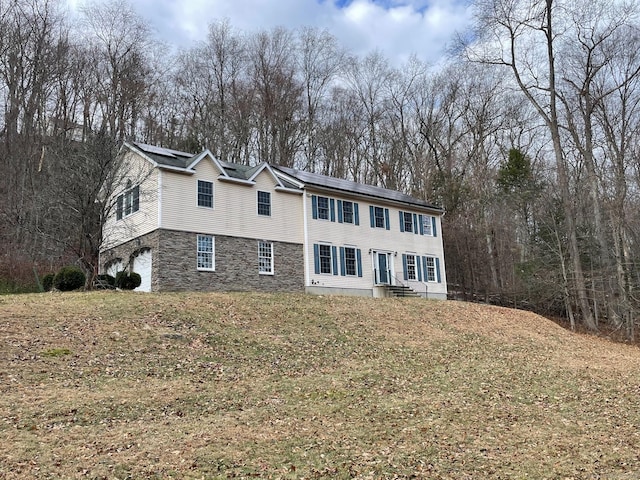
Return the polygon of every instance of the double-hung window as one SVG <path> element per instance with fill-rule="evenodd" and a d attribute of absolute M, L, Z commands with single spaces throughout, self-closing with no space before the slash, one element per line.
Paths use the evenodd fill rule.
<path fill-rule="evenodd" d="M 265 216 L 271 216 L 271 196 L 270 192 L 258 191 L 257 194 L 257 209 L 258 215 Z"/>
<path fill-rule="evenodd" d="M 321 196 L 313 195 L 311 196 L 312 208 L 312 219 L 328 220 L 332 222 L 336 222 L 336 209 L 335 207 L 336 201 L 332 198 Z M 338 219 L 341 223 L 342 221 L 341 201 L 337 200 L 339 205 Z"/>
<path fill-rule="evenodd" d="M 344 223 L 354 223 L 354 206 L 353 202 L 349 201 L 342 201 L 342 219 Z"/>
<path fill-rule="evenodd" d="M 332 247 L 329 245 L 321 244 L 317 247 L 319 247 L 319 263 L 320 273 L 327 274 L 331 274 L 333 261 L 332 260 Z"/>
<path fill-rule="evenodd" d="M 200 207 L 213 208 L 213 182 L 201 180 L 198 180 L 197 187 L 197 205 Z"/>
<path fill-rule="evenodd" d="M 401 231 L 408 232 L 413 232 L 413 214 L 409 212 L 403 212 L 403 219 L 402 217 L 403 225 L 403 230 Z"/>
<path fill-rule="evenodd" d="M 376 228 L 385 228 L 385 222 L 384 209 L 380 207 L 374 207 L 374 211 L 375 225 Z"/>
<path fill-rule="evenodd" d="M 406 274 L 407 280 L 418 280 L 416 265 L 416 255 L 406 254 Z"/>
<path fill-rule="evenodd" d="M 319 219 L 323 219 L 328 220 L 330 219 L 329 198 L 327 197 L 317 196 L 317 214 Z"/>
<path fill-rule="evenodd" d="M 274 275 L 273 252 L 273 243 L 264 241 L 258 241 L 258 250 L 259 272 L 260 274 L 269 275 Z"/>
<path fill-rule="evenodd" d="M 390 227 L 389 222 L 389 210 L 385 208 L 374 206 L 369 206 L 370 214 L 370 226 L 373 228 L 383 228 L 389 230 Z"/>
<path fill-rule="evenodd" d="M 314 270 L 316 274 L 329 274 L 338 275 L 337 252 L 337 247 L 329 244 L 314 244 L 314 262 L 315 266 Z"/>
<path fill-rule="evenodd" d="M 127 192 L 124 195 L 124 216 L 132 215 L 133 211 L 133 201 L 132 190 L 129 183 Z"/>
<path fill-rule="evenodd" d="M 429 215 L 423 215 L 422 218 L 423 235 L 430 236 L 434 236 L 433 226 L 435 222 L 434 221 L 434 217 L 433 217 Z"/>
<path fill-rule="evenodd" d="M 345 246 L 339 248 L 340 256 L 340 275 L 345 276 L 353 276 L 362 277 L 362 257 L 361 250 L 352 246 Z"/>
<path fill-rule="evenodd" d="M 214 250 L 214 238 L 210 235 L 197 235 L 197 270 L 213 271 L 215 269 Z"/>
<path fill-rule="evenodd" d="M 344 247 L 344 256 L 345 274 L 348 276 L 357 276 L 357 266 L 356 253 L 356 249 L 352 247 Z"/>
<path fill-rule="evenodd" d="M 139 185 L 133 186 L 131 180 L 128 179 L 125 191 L 117 197 L 116 212 L 116 219 L 119 220 L 132 214 L 139 210 Z"/>
<path fill-rule="evenodd" d="M 347 223 L 359 226 L 359 207 L 357 202 L 350 201 L 344 200 L 337 200 L 337 215 L 339 223 Z M 331 200 L 330 203 L 330 210 L 331 208 Z"/>
<path fill-rule="evenodd" d="M 436 270 L 436 258 L 428 256 L 423 258 L 425 258 L 425 280 L 429 282 L 434 282 L 438 281 Z"/>

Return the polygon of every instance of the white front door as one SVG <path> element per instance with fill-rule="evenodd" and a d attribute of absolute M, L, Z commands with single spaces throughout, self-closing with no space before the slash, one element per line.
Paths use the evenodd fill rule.
<path fill-rule="evenodd" d="M 141 276 L 141 285 L 135 289 L 135 291 L 148 292 L 152 291 L 151 290 L 152 256 L 151 250 L 146 250 L 137 256 L 133 260 L 132 270 Z"/>

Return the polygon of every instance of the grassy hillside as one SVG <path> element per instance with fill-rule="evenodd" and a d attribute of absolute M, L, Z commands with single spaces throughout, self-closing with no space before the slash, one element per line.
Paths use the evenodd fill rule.
<path fill-rule="evenodd" d="M 108 293 L 0 296 L 0 479 L 47 478 L 452 478 L 632 478 L 640 468 L 640 352 L 637 348 L 570 333 L 534 314 L 472 304 L 404 299 L 375 299 L 294 295 L 218 294 L 145 295 L 116 292 Z"/>

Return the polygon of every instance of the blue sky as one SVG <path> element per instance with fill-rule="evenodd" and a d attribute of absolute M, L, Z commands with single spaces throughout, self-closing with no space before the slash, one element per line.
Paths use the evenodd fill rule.
<path fill-rule="evenodd" d="M 246 32 L 256 31 L 280 26 L 292 29 L 302 26 L 325 28 L 338 38 L 339 42 L 354 54 L 363 55 L 377 48 L 395 64 L 400 65 L 413 54 L 430 63 L 437 63 L 442 57 L 454 33 L 466 29 L 470 19 L 469 5 L 472 0 L 130 0 L 135 9 L 148 20 L 152 28 L 162 40 L 179 48 L 192 46 L 196 41 L 205 39 L 208 23 L 227 18 L 233 27 Z M 71 6 L 82 4 L 84 0 L 67 0 Z"/>

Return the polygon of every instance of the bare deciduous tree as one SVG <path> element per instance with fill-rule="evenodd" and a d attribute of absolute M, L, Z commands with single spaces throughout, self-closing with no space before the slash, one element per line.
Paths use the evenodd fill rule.
<path fill-rule="evenodd" d="M 555 30 L 559 2 L 552 0 L 525 2 L 518 0 L 485 0 L 478 3 L 478 33 L 483 41 L 467 47 L 466 54 L 471 61 L 504 67 L 510 70 L 516 85 L 537 111 L 547 128 L 552 142 L 558 186 L 562 201 L 566 226 L 568 249 L 573 275 L 573 288 L 584 325 L 591 330 L 597 330 L 597 325 L 588 298 L 575 221 L 576 213 L 570 184 L 569 171 L 562 141 L 561 126 L 558 109 L 559 99 L 556 58 L 556 48 L 562 36 Z M 568 297 L 565 301 L 567 310 L 572 309 L 573 299 Z"/>

